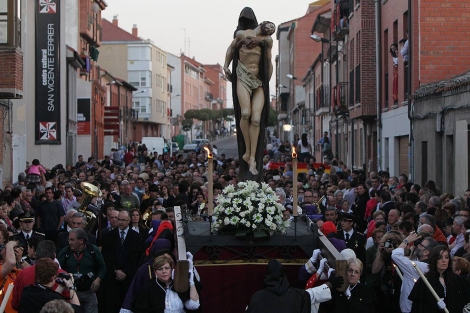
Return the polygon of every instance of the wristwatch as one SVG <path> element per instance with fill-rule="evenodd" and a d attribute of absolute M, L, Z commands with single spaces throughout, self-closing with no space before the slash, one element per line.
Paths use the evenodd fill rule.
<path fill-rule="evenodd" d="M 76 290 L 76 287 L 74 286 L 70 286 L 72 287 L 68 287 L 68 290 Z"/>
<path fill-rule="evenodd" d="M 407 246 L 409 243 L 409 241 L 405 238 L 403 241 L 403 244 L 404 242 Z"/>

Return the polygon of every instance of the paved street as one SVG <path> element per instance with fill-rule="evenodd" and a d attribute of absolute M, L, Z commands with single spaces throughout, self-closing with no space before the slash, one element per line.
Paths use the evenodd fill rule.
<path fill-rule="evenodd" d="M 238 150 L 236 133 L 232 135 L 212 142 L 212 144 L 217 146 L 217 151 L 218 155 L 223 154 L 223 152 L 226 156 L 226 158 L 233 158 L 238 157 Z"/>

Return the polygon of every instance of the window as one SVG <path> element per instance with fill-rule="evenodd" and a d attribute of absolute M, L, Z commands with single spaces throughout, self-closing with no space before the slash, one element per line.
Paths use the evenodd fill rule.
<path fill-rule="evenodd" d="M 151 104 L 151 99 L 149 98 L 137 98 L 139 99 L 134 99 L 132 103 L 132 108 L 141 113 L 151 113 L 151 106 L 148 105 Z"/>
<path fill-rule="evenodd" d="M 185 73 L 189 74 L 192 77 L 196 79 L 198 79 L 198 75 L 197 71 L 192 68 L 188 65 L 186 65 L 185 68 Z"/>
<path fill-rule="evenodd" d="M 130 84 L 136 87 L 151 87 L 152 83 L 151 78 L 152 78 L 151 73 L 150 71 L 129 71 L 128 74 L 128 80 Z"/>
<path fill-rule="evenodd" d="M 0 0 L 0 45 L 5 45 L 17 47 L 21 47 L 21 0 Z"/>
<path fill-rule="evenodd" d="M 150 47 L 138 46 L 132 46 L 128 47 L 128 59 L 131 60 L 151 60 L 151 51 Z"/>

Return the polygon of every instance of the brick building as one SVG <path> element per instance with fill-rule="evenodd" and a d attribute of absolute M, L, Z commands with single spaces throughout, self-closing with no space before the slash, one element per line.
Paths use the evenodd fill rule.
<path fill-rule="evenodd" d="M 4 12 L 0 12 L 6 19 L 6 25 L 2 29 L 2 35 L 0 39 L 0 115 L 7 118 L 0 119 L 0 141 L 3 147 L 11 147 L 13 138 L 12 133 L 12 114 L 13 108 L 11 99 L 21 99 L 23 95 L 23 52 L 21 42 L 21 32 L 20 34 L 22 16 L 18 15 L 21 11 L 18 6 L 20 2 L 12 0 L 8 0 L 3 7 Z M 12 178 L 12 149 L 4 148 L 0 150 L 0 185 L 5 180 L 7 181 L 16 180 L 16 176 Z"/>
<path fill-rule="evenodd" d="M 296 19 L 285 22 L 278 25 L 276 36 L 279 46 L 279 55 L 275 58 L 276 66 L 276 84 L 278 97 L 277 101 L 278 109 L 279 131 L 278 135 L 283 139 L 288 139 L 293 140 L 294 134 L 301 134 L 305 132 L 309 135 L 309 140 L 314 141 L 315 137 L 312 125 L 314 123 L 312 114 L 314 108 L 313 104 L 308 103 L 309 94 L 304 87 L 305 77 L 315 59 L 321 51 L 321 46 L 315 45 L 310 38 L 312 24 L 318 17 L 329 12 L 329 1 L 324 0 L 315 2 L 309 5 L 305 15 Z M 287 132 L 283 130 L 283 125 L 294 125 L 293 129 Z"/>

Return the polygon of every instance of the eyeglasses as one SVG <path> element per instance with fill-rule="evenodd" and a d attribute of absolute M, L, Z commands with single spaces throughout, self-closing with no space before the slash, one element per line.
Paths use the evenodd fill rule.
<path fill-rule="evenodd" d="M 129 220 L 127 219 L 122 219 L 118 218 L 117 221 L 120 222 L 126 222 Z"/>

